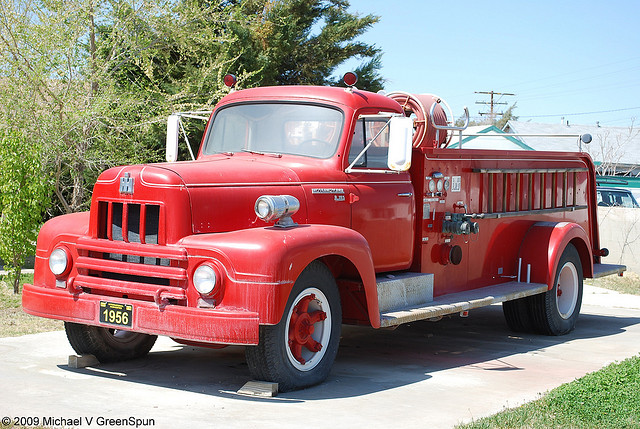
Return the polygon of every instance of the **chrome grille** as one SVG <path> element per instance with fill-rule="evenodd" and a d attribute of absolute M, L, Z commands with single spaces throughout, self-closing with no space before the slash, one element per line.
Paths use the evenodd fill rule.
<path fill-rule="evenodd" d="M 162 241 L 159 236 L 160 232 L 160 206 L 156 204 L 126 203 L 120 202 L 110 202 L 100 201 L 98 209 L 99 213 L 98 228 L 98 238 L 107 239 L 115 241 L 122 241 L 130 243 L 153 244 L 160 244 Z"/>
<path fill-rule="evenodd" d="M 88 237 L 80 237 L 77 243 L 79 256 L 76 262 L 78 273 L 74 284 L 86 293 L 145 300 L 155 300 L 168 299 L 173 303 L 185 305 L 187 281 L 187 255 L 185 249 L 173 247 L 157 246 L 150 246 L 143 243 L 132 243 L 124 244 L 115 240 L 109 241 L 92 239 Z"/>

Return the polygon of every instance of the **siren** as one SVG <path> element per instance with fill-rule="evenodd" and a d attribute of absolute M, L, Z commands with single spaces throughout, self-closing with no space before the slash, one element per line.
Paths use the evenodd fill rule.
<path fill-rule="evenodd" d="M 228 74 L 224 76 L 223 80 L 225 85 L 230 88 L 233 89 L 234 89 L 237 83 L 237 79 L 235 75 L 231 74 Z"/>
<path fill-rule="evenodd" d="M 343 77 L 343 82 L 349 87 L 354 87 L 358 80 L 358 77 L 356 73 L 352 72 L 347 72 Z"/>

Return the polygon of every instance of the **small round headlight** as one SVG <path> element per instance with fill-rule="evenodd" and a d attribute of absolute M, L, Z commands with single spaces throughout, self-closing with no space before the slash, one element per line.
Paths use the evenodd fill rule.
<path fill-rule="evenodd" d="M 59 276 L 67 272 L 69 265 L 70 258 L 67 251 L 65 249 L 58 247 L 52 251 L 49 257 L 49 266 L 51 271 L 55 276 Z"/>
<path fill-rule="evenodd" d="M 195 270 L 193 278 L 193 282 L 196 289 L 200 294 L 205 295 L 209 295 L 214 289 L 216 285 L 217 281 L 217 277 L 215 271 L 211 266 L 206 264 L 202 264 Z"/>
<path fill-rule="evenodd" d="M 270 217 L 273 210 L 273 207 L 269 200 L 262 198 L 257 200 L 255 208 L 255 211 L 258 217 L 262 219 L 267 219 Z"/>
<path fill-rule="evenodd" d="M 257 216 L 266 222 L 276 220 L 277 222 L 276 226 L 281 226 L 285 227 L 295 225 L 291 219 L 291 217 L 300 209 L 300 204 L 298 199 L 289 195 L 263 195 L 257 199 L 254 208 Z"/>

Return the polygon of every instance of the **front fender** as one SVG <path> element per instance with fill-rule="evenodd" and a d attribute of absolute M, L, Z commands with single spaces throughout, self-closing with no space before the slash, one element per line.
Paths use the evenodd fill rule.
<path fill-rule="evenodd" d="M 271 296 L 245 297 L 249 301 L 260 300 L 260 303 L 252 302 L 270 314 L 266 319 L 261 316 L 261 320 L 271 324 L 279 321 L 294 283 L 302 271 L 313 261 L 322 257 L 334 255 L 343 257 L 351 261 L 360 274 L 365 288 L 372 325 L 379 325 L 379 314 L 376 293 L 375 273 L 370 249 L 365 238 L 354 230 L 342 227 L 326 225 L 302 225 L 290 228 L 266 227 L 212 234 L 199 234 L 182 239 L 179 244 L 187 249 L 190 258 L 210 257 L 218 259 L 225 267 L 229 276 L 238 282 L 260 285 L 270 285 Z M 253 293 L 260 293 L 258 285 Z"/>
<path fill-rule="evenodd" d="M 51 250 L 52 245 L 59 241 L 73 240 L 88 233 L 89 225 L 89 212 L 79 212 L 58 216 L 51 219 L 46 222 L 39 231 L 37 245 L 37 250 L 42 251 L 45 256 L 48 256 L 48 251 Z"/>
<path fill-rule="evenodd" d="M 578 224 L 569 222 L 536 222 L 529 230 L 525 236 L 520 248 L 518 256 L 522 260 L 520 276 L 521 281 L 527 281 L 527 266 L 531 264 L 531 282 L 548 284 L 549 289 L 552 289 L 558 262 L 564 250 L 568 244 L 574 245 L 579 253 L 582 265 L 584 277 L 592 277 L 593 269 L 593 256 L 588 235 L 584 229 Z"/>
<path fill-rule="evenodd" d="M 79 237 L 87 234 L 89 227 L 89 212 L 80 212 L 58 216 L 47 221 L 42 227 L 39 232 L 37 241 L 34 276 L 34 284 L 39 285 L 47 284 L 51 285 L 55 283 L 55 278 L 48 268 L 48 260 L 50 253 L 58 243 L 69 244 L 69 251 L 75 252 L 74 245 Z"/>

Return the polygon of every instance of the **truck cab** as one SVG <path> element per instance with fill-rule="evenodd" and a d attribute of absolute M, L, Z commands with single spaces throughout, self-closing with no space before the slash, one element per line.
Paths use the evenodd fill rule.
<path fill-rule="evenodd" d="M 588 154 L 522 153 L 446 148 L 454 130 L 438 97 L 402 93 L 376 94 L 349 87 L 294 86 L 236 90 L 223 98 L 209 117 L 197 160 L 116 167 L 103 172 L 95 184 L 90 211 L 54 218 L 44 225 L 38 237 L 34 283 L 23 288 L 23 308 L 31 314 L 64 320 L 69 342 L 79 354 L 93 354 L 102 362 L 142 357 L 149 351 L 157 335 L 167 335 L 182 343 L 212 347 L 246 345 L 246 359 L 253 377 L 279 383 L 281 390 L 297 389 L 324 381 L 337 354 L 342 323 L 387 327 L 422 319 L 432 320 L 502 301 L 510 328 L 559 335 L 573 330 L 580 310 L 583 278 L 623 272 L 623 266 L 603 265 L 600 259 L 607 254 L 598 241 L 594 168 Z M 175 158 L 175 142 L 168 145 L 169 158 Z"/>

